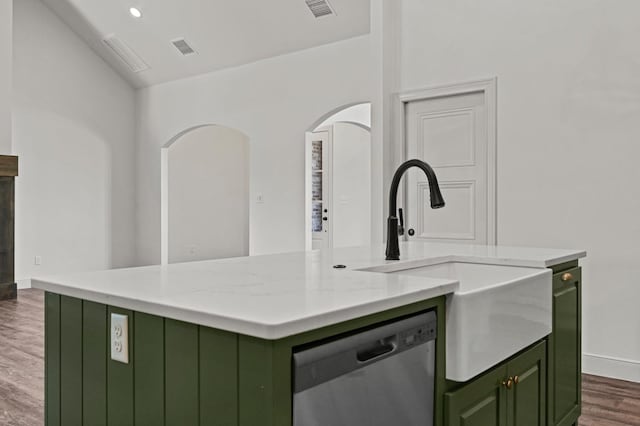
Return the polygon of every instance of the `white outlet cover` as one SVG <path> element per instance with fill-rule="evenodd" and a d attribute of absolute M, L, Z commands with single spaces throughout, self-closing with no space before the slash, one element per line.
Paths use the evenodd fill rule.
<path fill-rule="evenodd" d="M 119 314 L 111 313 L 111 359 L 120 362 L 127 364 L 129 363 L 128 338 L 128 316 Z"/>

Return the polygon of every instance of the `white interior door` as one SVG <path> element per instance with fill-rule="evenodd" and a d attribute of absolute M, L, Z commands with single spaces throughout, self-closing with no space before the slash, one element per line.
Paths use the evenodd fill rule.
<path fill-rule="evenodd" d="M 480 244 L 495 244 L 495 209 L 493 205 L 495 197 L 495 149 L 489 142 L 493 130 L 491 121 L 493 117 L 489 100 L 491 94 L 486 89 L 463 93 L 455 92 L 449 95 L 440 93 L 436 96 L 407 102 L 405 109 L 405 127 L 407 158 L 418 158 L 430 164 L 436 173 L 446 205 L 444 209 L 432 210 L 430 206 L 428 183 L 423 173 L 416 169 L 410 172 L 407 181 L 405 224 L 409 239 L 413 239 Z"/>

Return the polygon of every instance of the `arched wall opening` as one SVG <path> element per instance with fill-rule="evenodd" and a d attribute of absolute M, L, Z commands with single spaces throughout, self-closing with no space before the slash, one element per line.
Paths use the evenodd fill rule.
<path fill-rule="evenodd" d="M 371 102 L 361 102 L 359 103 L 345 105 L 328 112 L 310 126 L 308 131 L 314 131 L 320 128 L 339 122 L 348 122 L 361 125 L 370 130 L 371 128 Z"/>
<path fill-rule="evenodd" d="M 362 246 L 371 244 L 372 212 L 371 124 L 371 104 L 367 102 L 350 105 L 331 111 L 319 119 L 306 134 L 305 179 L 305 246 L 306 250 L 339 247 Z"/>
<path fill-rule="evenodd" d="M 249 255 L 249 175 L 250 171 L 249 156 L 249 137 L 238 130 L 213 124 L 207 124 L 186 129 L 175 136 L 161 148 L 161 264 L 243 256 Z"/>

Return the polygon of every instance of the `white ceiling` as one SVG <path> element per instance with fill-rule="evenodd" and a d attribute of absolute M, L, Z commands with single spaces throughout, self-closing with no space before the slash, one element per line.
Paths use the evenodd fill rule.
<path fill-rule="evenodd" d="M 315 19 L 303 0 L 43 0 L 101 56 L 136 87 L 142 87 L 243 64 L 369 33 L 369 21 L 370 0 L 329 0 L 338 15 Z M 129 45 L 152 68 L 137 74 L 130 71 L 101 41 L 104 37 L 113 34 Z M 197 51 L 198 55 L 182 56 L 170 42 L 183 36 Z M 141 9 L 144 16 L 136 20 L 128 13 L 131 6 Z"/>

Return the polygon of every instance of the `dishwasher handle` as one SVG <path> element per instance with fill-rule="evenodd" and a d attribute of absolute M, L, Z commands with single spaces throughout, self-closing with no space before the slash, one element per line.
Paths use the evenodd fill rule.
<path fill-rule="evenodd" d="M 372 345 L 367 346 L 358 350 L 356 354 L 356 358 L 358 362 L 363 364 L 369 362 L 378 358 L 382 356 L 390 354 L 396 350 L 397 346 L 395 342 L 389 340 L 395 340 L 395 335 L 394 337 L 382 340 L 376 342 Z"/>
<path fill-rule="evenodd" d="M 294 350 L 293 357 L 294 393 L 298 393 L 359 369 L 367 368 L 371 365 L 435 340 L 437 336 L 437 319 L 435 311 L 428 311 L 408 318 L 389 323 L 332 341 L 298 351 Z"/>

